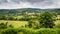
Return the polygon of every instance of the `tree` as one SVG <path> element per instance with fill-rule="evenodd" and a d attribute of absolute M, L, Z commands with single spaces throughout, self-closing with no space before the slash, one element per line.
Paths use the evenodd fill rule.
<path fill-rule="evenodd" d="M 10 16 L 9 18 L 8 16 L 8 20 L 15 20 L 14 17 Z"/>
<path fill-rule="evenodd" d="M 3 23 L 0 24 L 0 29 L 4 29 L 7 28 L 7 25 Z"/>
<path fill-rule="evenodd" d="M 7 21 L 6 23 L 0 23 L 0 29 L 4 29 L 9 27 L 12 28 L 14 27 L 10 24 L 11 25 L 8 25 Z"/>
<path fill-rule="evenodd" d="M 6 20 L 7 17 L 3 15 L 1 17 L 0 15 L 0 20 Z"/>
<path fill-rule="evenodd" d="M 29 28 L 39 29 L 40 28 L 39 21 L 35 20 L 29 20 L 28 23 Z"/>
<path fill-rule="evenodd" d="M 44 12 L 40 14 L 40 26 L 42 27 L 49 28 L 53 28 L 54 24 L 55 26 L 54 21 L 56 21 L 57 14 L 56 14 L 53 12 Z"/>

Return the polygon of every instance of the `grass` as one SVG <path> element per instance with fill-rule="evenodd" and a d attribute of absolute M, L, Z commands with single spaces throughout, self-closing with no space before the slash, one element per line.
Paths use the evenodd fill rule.
<path fill-rule="evenodd" d="M 60 15 L 57 15 L 57 19 L 59 19 L 59 20 L 56 20 L 55 23 L 55 27 L 56 27 L 60 28 L 60 20 Z"/>
<path fill-rule="evenodd" d="M 58 28 L 60 28 L 60 20 L 57 20 L 55 23 L 55 27 Z"/>
<path fill-rule="evenodd" d="M 24 26 L 29 22 L 25 21 L 8 21 L 8 24 L 9 26 L 11 24 L 12 25 L 16 28 L 23 26 Z M 0 23 L 6 23 L 7 21 L 5 20 L 0 20 Z"/>

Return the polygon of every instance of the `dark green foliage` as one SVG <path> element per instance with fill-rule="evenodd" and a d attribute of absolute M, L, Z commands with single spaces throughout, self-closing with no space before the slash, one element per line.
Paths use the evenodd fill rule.
<path fill-rule="evenodd" d="M 6 16 L 8 15 L 4 16 L 0 16 L 0 20 L 7 20 L 8 17 L 8 20 L 15 20 L 14 17 L 10 16 Z"/>
<path fill-rule="evenodd" d="M 12 24 L 11 26 L 10 24 L 9 27 L 13 28 Z"/>
<path fill-rule="evenodd" d="M 9 28 L 13 28 L 13 26 L 12 25 L 8 25 L 8 22 L 4 23 L 0 23 L 0 29 L 5 29 L 11 27 Z"/>
<path fill-rule="evenodd" d="M 28 20 L 24 17 L 17 20 L 21 21 L 26 21 Z"/>
<path fill-rule="evenodd" d="M 37 32 L 40 34 L 57 34 L 58 33 L 56 29 L 50 29 L 46 28 L 48 29 L 42 29 L 41 31 L 41 29 Z"/>
<path fill-rule="evenodd" d="M 55 13 L 51 12 L 42 12 L 44 13 L 40 14 L 40 23 L 41 27 L 49 28 L 53 28 L 54 24 L 55 26 L 54 22 L 56 19 L 57 15 Z"/>
<path fill-rule="evenodd" d="M 0 16 L 0 20 L 7 20 L 7 17 L 5 16 Z"/>
<path fill-rule="evenodd" d="M 9 18 L 8 16 L 8 20 L 15 20 L 14 17 L 10 16 Z"/>
<path fill-rule="evenodd" d="M 13 29 L 8 29 L 3 31 L 2 30 L 2 34 L 17 34 L 19 32 L 17 30 Z"/>
<path fill-rule="evenodd" d="M 7 28 L 7 25 L 3 23 L 0 24 L 0 29 L 4 29 Z"/>

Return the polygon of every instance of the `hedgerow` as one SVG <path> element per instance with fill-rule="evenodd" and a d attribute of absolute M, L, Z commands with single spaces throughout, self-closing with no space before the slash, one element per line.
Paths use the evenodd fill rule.
<path fill-rule="evenodd" d="M 10 28 L 12 29 L 8 28 L 10 29 L 5 29 L 0 32 L 2 34 L 60 34 L 60 29 L 56 29 L 50 28 L 43 28 L 37 29 L 25 28 L 17 28 L 19 29 Z"/>

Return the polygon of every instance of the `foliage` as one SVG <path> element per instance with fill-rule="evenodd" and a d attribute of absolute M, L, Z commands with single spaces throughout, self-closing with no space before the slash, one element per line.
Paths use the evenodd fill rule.
<path fill-rule="evenodd" d="M 15 20 L 14 17 L 10 16 L 9 18 L 8 16 L 8 20 Z"/>
<path fill-rule="evenodd" d="M 13 29 L 6 29 L 0 33 L 3 34 L 17 34 L 18 32 L 18 28 L 17 30 Z"/>
<path fill-rule="evenodd" d="M 34 29 L 26 28 L 20 28 L 16 29 L 12 28 L 14 29 L 6 29 L 1 32 L 1 34 L 60 34 L 60 29 L 55 29 L 51 28 L 53 29 L 47 28 L 43 28 L 35 30 Z"/>
<path fill-rule="evenodd" d="M 53 28 L 54 24 L 55 26 L 54 22 L 56 19 L 57 15 L 55 13 L 51 12 L 44 12 L 40 14 L 40 20 L 39 18 L 41 27 L 49 28 Z"/>
<path fill-rule="evenodd" d="M 31 29 L 31 27 L 37 29 L 39 29 L 40 28 L 39 21 L 34 20 L 30 20 L 28 21 L 28 25 Z"/>
<path fill-rule="evenodd" d="M 5 16 L 0 16 L 0 20 L 7 20 L 7 17 Z"/>
<path fill-rule="evenodd" d="M 1 23 L 0 25 L 0 29 L 2 29 L 7 28 L 7 24 Z"/>
<path fill-rule="evenodd" d="M 0 29 L 4 29 L 10 27 L 12 28 L 14 26 L 10 25 L 8 27 L 8 23 L 7 22 L 5 23 L 0 23 Z"/>

